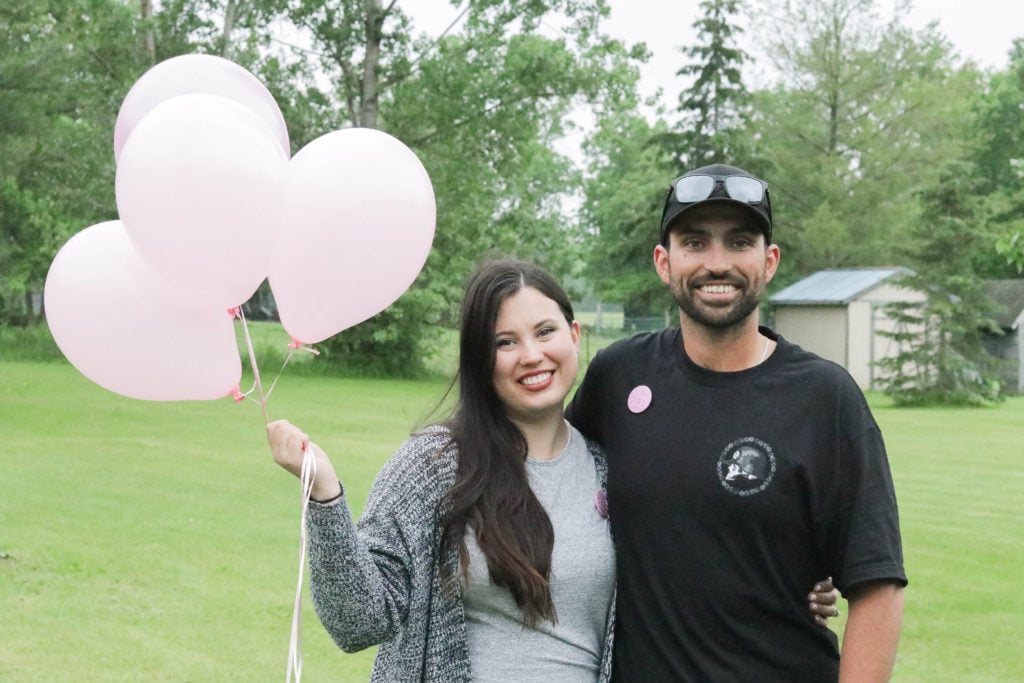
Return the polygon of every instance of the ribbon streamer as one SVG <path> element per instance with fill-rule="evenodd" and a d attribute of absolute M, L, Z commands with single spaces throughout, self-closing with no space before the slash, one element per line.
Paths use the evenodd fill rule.
<path fill-rule="evenodd" d="M 301 616 L 303 583 L 307 543 L 307 536 L 306 515 L 316 474 L 316 462 L 311 450 L 306 443 L 303 449 L 303 460 L 300 472 L 301 490 L 301 511 L 298 574 L 293 611 L 287 673 L 286 682 L 291 683 L 293 673 L 297 683 L 301 680 L 302 659 L 301 644 Z"/>
<path fill-rule="evenodd" d="M 300 683 L 302 664 L 301 637 L 301 623 L 302 595 L 308 539 L 306 521 L 306 516 L 316 474 L 316 461 L 311 449 L 306 442 L 303 446 L 303 457 L 300 473 L 301 510 L 298 567 L 298 575 L 294 601 L 286 678 L 286 683 L 291 683 L 294 675 L 295 683 Z M 268 391 L 264 392 L 259 372 L 254 348 L 242 307 L 228 309 L 229 314 L 240 319 L 243 330 L 250 362 L 254 378 L 254 384 L 250 391 L 244 393 L 237 387 L 232 390 L 231 395 L 236 403 L 243 401 L 253 393 L 258 393 L 260 406 L 266 423 L 270 422 L 266 406 L 270 395 L 295 351 L 300 350 L 319 355 L 318 351 L 305 347 L 294 338 L 289 345 L 290 349 L 280 371 L 273 381 Z"/>

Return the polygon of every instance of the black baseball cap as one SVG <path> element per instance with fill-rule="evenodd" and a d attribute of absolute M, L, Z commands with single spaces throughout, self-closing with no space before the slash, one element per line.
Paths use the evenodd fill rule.
<path fill-rule="evenodd" d="M 686 212 L 696 206 L 714 203 L 739 205 L 755 216 L 768 244 L 772 242 L 772 216 L 767 183 L 741 168 L 722 164 L 713 164 L 690 171 L 672 181 L 666 198 L 661 225 L 661 243 L 666 245 L 670 226 Z"/>

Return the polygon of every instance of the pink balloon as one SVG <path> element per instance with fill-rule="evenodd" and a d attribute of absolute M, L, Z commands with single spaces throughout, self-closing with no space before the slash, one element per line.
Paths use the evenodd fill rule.
<path fill-rule="evenodd" d="M 224 58 L 205 54 L 189 54 L 168 59 L 150 68 L 134 84 L 123 101 L 115 124 L 114 137 L 115 160 L 119 159 L 125 142 L 137 124 L 157 105 L 177 95 L 201 93 L 223 96 L 245 106 L 264 122 L 286 155 L 290 155 L 290 143 L 285 120 L 273 96 L 255 76 L 242 67 Z"/>
<path fill-rule="evenodd" d="M 283 327 L 295 338 L 308 344 L 321 341 L 378 313 L 399 297 L 412 283 L 426 260 L 435 233 L 436 209 L 431 181 L 416 155 L 396 138 L 374 129 L 352 128 L 331 132 L 307 144 L 289 161 L 282 219 L 281 239 L 274 251 L 269 278 Z"/>
<path fill-rule="evenodd" d="M 58 252 L 48 272 L 44 292 L 45 311 L 51 333 L 65 356 L 83 375 L 108 390 L 136 399 L 155 400 L 217 399 L 226 396 L 238 385 L 242 369 L 231 316 L 224 310 L 211 305 L 204 310 L 181 301 L 170 286 L 147 267 L 119 221 L 109 221 L 89 227 L 72 237 Z"/>
<path fill-rule="evenodd" d="M 262 122 L 250 110 L 226 98 L 201 93 L 174 97 L 156 106 L 136 127 L 124 146 L 116 173 L 116 198 L 120 216 L 146 261 L 192 299 L 225 308 L 239 305 L 249 299 L 267 275 L 271 252 L 279 231 L 280 199 L 288 160 Z"/>

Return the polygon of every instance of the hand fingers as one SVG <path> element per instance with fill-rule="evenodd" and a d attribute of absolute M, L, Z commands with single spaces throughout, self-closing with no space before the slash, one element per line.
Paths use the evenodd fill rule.
<path fill-rule="evenodd" d="M 286 420 L 278 420 L 267 424 L 267 435 L 275 461 L 283 465 L 293 464 L 301 461 L 302 453 L 309 442 L 309 436 Z"/>
<path fill-rule="evenodd" d="M 272 446 L 282 439 L 282 435 L 292 426 L 287 420 L 281 419 L 279 420 L 271 421 L 266 426 L 267 437 Z"/>
<path fill-rule="evenodd" d="M 309 439 L 306 434 L 286 420 L 279 420 L 268 423 L 267 428 L 268 439 L 274 445 L 292 444 L 297 443 L 303 450 Z"/>
<path fill-rule="evenodd" d="M 840 596 L 832 581 L 832 577 L 828 578 L 815 584 L 812 591 L 808 596 L 810 610 L 813 614 L 815 622 L 821 626 L 827 626 L 828 618 L 838 617 L 840 613 L 837 603 Z"/>
<path fill-rule="evenodd" d="M 836 605 L 840 596 L 837 590 L 833 589 L 828 592 L 813 592 L 808 595 L 809 602 L 825 605 Z"/>
<path fill-rule="evenodd" d="M 828 619 L 837 617 L 840 615 L 840 611 L 836 608 L 832 608 L 830 613 L 826 615 L 816 614 L 813 617 L 816 623 L 821 626 L 828 626 Z"/>
<path fill-rule="evenodd" d="M 823 605 L 816 603 L 810 603 L 809 607 L 813 615 L 814 621 L 820 626 L 827 627 L 829 618 L 839 617 L 840 611 L 836 605 Z"/>
<path fill-rule="evenodd" d="M 837 617 L 841 613 L 837 605 L 824 605 L 817 603 L 809 603 L 809 610 L 817 616 L 822 616 L 826 618 Z"/>
<path fill-rule="evenodd" d="M 815 602 L 826 605 L 831 605 L 836 604 L 840 596 L 839 592 L 834 586 L 831 577 L 828 578 L 815 584 L 812 591 L 808 596 L 808 600 L 813 603 Z"/>

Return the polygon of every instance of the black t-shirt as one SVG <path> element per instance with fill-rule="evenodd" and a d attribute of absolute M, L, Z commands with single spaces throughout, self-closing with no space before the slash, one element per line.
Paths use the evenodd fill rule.
<path fill-rule="evenodd" d="M 815 623 L 805 599 L 815 581 L 831 575 L 840 591 L 876 578 L 905 584 L 896 501 L 882 437 L 859 388 L 842 368 L 761 329 L 779 342 L 776 352 L 763 363 L 746 371 L 725 374 L 698 367 L 684 354 L 680 329 L 675 328 L 618 342 L 596 356 L 568 410 L 569 420 L 584 434 L 599 441 L 608 454 L 608 515 L 616 545 L 618 590 L 613 668 L 616 681 L 824 681 L 838 678 L 838 652 L 836 635 Z"/>

